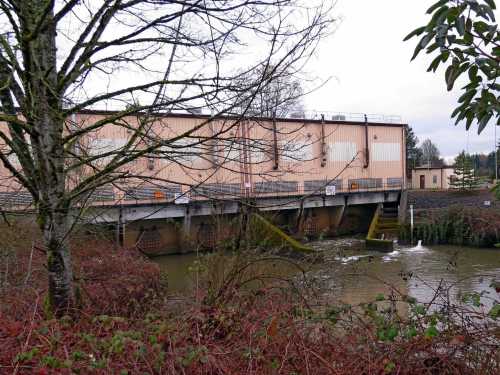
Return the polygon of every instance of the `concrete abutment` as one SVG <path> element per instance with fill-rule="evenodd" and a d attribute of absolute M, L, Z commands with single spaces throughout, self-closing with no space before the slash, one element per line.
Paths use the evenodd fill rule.
<path fill-rule="evenodd" d="M 242 205 L 235 201 L 216 202 L 204 201 L 194 201 L 187 204 L 172 204 L 161 205 L 148 204 L 119 208 L 114 207 L 102 208 L 101 212 L 93 212 L 96 224 L 121 224 L 120 236 L 123 240 L 123 245 L 128 248 L 136 247 L 146 254 L 153 255 L 183 253 L 229 245 L 235 242 L 239 236 L 248 232 L 248 228 L 241 230 Z M 306 198 L 301 205 L 299 197 L 295 201 L 289 197 L 260 199 L 254 202 L 259 212 L 287 233 L 298 238 L 319 238 L 357 234 L 366 234 L 377 205 L 386 202 L 398 203 L 401 191 L 342 194 L 335 196 L 315 196 Z M 302 211 L 302 219 L 299 224 L 299 216 Z"/>

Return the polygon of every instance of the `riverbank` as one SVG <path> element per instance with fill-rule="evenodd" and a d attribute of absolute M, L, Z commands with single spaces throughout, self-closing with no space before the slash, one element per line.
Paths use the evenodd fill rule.
<path fill-rule="evenodd" d="M 46 271 L 43 266 L 44 256 L 40 251 L 18 250 L 11 260 L 11 269 L 1 291 L 0 318 L 0 373 L 33 374 L 179 374 L 307 374 L 429 374 L 497 374 L 499 369 L 498 344 L 498 328 L 472 324 L 470 318 L 482 318 L 481 322 L 492 318 L 470 306 L 462 308 L 443 305 L 443 312 L 433 310 L 394 288 L 374 293 L 372 299 L 356 305 L 322 300 L 320 290 L 306 272 L 299 272 L 301 277 L 268 278 L 277 256 L 262 252 L 239 254 L 233 263 L 215 253 L 192 265 L 190 270 L 197 278 L 197 288 L 187 295 L 181 311 L 169 307 L 168 279 L 158 266 L 133 251 L 83 247 L 73 249 L 78 302 L 74 311 L 56 321 L 44 308 Z M 395 304 L 405 304 L 408 314 L 399 315 Z M 258 274 L 251 266 L 260 264 Z M 446 301 L 445 294 L 440 295 L 436 299 Z M 257 283 L 251 288 L 244 287 L 250 282 Z M 223 278 L 217 268 L 225 269 Z M 471 295 L 474 304 L 476 295 Z"/>
<path fill-rule="evenodd" d="M 415 212 L 415 222 L 412 234 L 411 227 L 409 223 L 401 227 L 400 234 L 400 241 L 403 243 L 408 243 L 413 239 L 414 241 L 421 240 L 424 244 L 429 245 L 450 244 L 457 245 L 492 248 L 500 242 L 500 210 L 493 210 L 488 208 L 470 207 L 465 207 L 461 205 L 450 206 L 445 209 L 430 209 L 420 210 Z"/>
<path fill-rule="evenodd" d="M 500 210 L 500 202 L 496 200 L 494 194 L 488 190 L 474 190 L 470 191 L 450 190 L 408 190 L 408 204 L 413 205 L 415 210 L 417 211 L 429 209 L 443 209 L 458 205 L 469 208 L 487 208 L 491 210 Z M 485 206 L 485 202 L 489 202 L 489 206 Z"/>
<path fill-rule="evenodd" d="M 401 243 L 409 243 L 412 239 L 415 243 L 420 240 L 427 245 L 437 245 L 444 244 L 491 248 L 500 242 L 500 207 L 492 192 L 487 190 L 462 191 L 446 190 L 412 190 L 408 192 L 407 203 L 413 207 L 414 217 L 414 226 L 413 233 L 411 233 L 409 212 L 408 208 L 405 225 L 401 226 L 399 238 Z"/>

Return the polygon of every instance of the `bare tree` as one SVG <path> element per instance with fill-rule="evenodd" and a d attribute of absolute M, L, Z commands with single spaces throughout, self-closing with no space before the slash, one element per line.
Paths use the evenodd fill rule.
<path fill-rule="evenodd" d="M 304 115 L 304 106 L 302 100 L 304 94 L 303 81 L 297 76 L 297 72 L 290 69 L 281 73 L 278 77 L 273 77 L 272 72 L 273 66 L 265 66 L 257 69 L 251 73 L 257 77 L 245 77 L 245 79 L 258 80 L 262 80 L 262 87 L 256 94 L 254 98 L 250 98 L 247 103 L 242 103 L 241 111 L 247 111 L 247 113 L 256 116 L 268 118 L 282 118 L 289 117 L 302 118 Z"/>
<path fill-rule="evenodd" d="M 429 167 L 441 165 L 440 154 L 438 147 L 429 139 L 427 139 L 422 142 L 420 148 L 422 156 L 421 158 L 422 162 L 427 164 Z"/>
<path fill-rule="evenodd" d="M 192 152 L 192 147 L 207 148 L 212 138 L 226 138 L 240 122 L 239 118 L 221 126 L 207 138 L 198 136 L 217 119 L 245 103 L 249 108 L 262 90 L 309 56 L 331 22 L 329 0 L 102 0 L 0 0 L 0 122 L 0 160 L 18 186 L 29 192 L 33 200 L 46 251 L 49 280 L 49 302 L 57 312 L 72 306 L 72 270 L 68 236 L 72 228 L 71 211 L 84 205 L 88 194 L 103 185 L 139 177 L 128 167 L 136 161 L 151 157 L 162 157 L 178 164 Z M 179 134 L 172 134 L 167 123 L 158 121 L 159 114 L 179 110 L 196 111 L 208 107 L 214 114 Z M 104 145 L 98 141 L 109 128 L 122 129 L 127 138 L 119 144 Z M 114 109 L 89 120 L 81 120 L 78 113 L 98 108 Z M 265 75 L 251 74 L 264 66 Z M 242 83 L 241 77 L 255 77 Z"/>

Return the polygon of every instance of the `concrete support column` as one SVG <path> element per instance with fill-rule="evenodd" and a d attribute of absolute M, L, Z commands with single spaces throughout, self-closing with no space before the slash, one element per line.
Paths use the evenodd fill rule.
<path fill-rule="evenodd" d="M 116 248 L 123 247 L 124 243 L 124 228 L 122 216 L 122 208 L 120 205 L 119 209 L 119 213 L 115 228 L 115 246 Z"/>
<path fill-rule="evenodd" d="M 341 205 L 343 206 L 336 206 L 332 207 L 330 217 L 330 233 L 335 236 L 344 216 L 346 205 Z"/>
<path fill-rule="evenodd" d="M 193 251 L 192 246 L 193 248 L 192 234 L 191 236 L 192 218 L 191 213 L 188 205 L 186 205 L 185 210 L 185 214 L 183 218 L 183 224 L 181 229 L 181 233 L 180 250 L 184 253 Z"/>
<path fill-rule="evenodd" d="M 310 209 L 306 209 L 302 207 L 298 209 L 292 217 L 293 222 L 292 224 L 292 228 L 295 227 L 296 235 L 300 237 L 304 236 L 304 229 L 306 221 L 311 214 Z"/>

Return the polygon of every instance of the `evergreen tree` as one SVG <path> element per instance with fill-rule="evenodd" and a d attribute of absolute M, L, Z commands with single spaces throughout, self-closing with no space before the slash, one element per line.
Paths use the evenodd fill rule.
<path fill-rule="evenodd" d="M 493 161 L 494 168 L 496 168 L 496 171 L 497 169 L 500 176 L 500 142 L 497 146 L 497 156 L 496 160 Z M 497 200 L 500 200 L 500 181 L 497 180 L 495 185 L 492 190 L 493 194 L 494 193 Z M 494 177 L 496 177 L 495 170 L 494 171 Z M 495 156 L 493 152 L 493 154 L 493 159 Z"/>
<path fill-rule="evenodd" d="M 487 166 L 489 176 L 494 179 L 496 175 L 495 172 L 499 165 L 495 165 L 497 164 L 497 159 L 495 156 L 495 151 L 491 151 L 487 156 L 487 161 L 486 168 Z M 500 164 L 500 148 L 497 148 L 498 158 Z"/>
<path fill-rule="evenodd" d="M 471 157 L 472 161 L 472 165 L 473 169 L 477 171 L 478 170 L 481 168 L 481 164 L 480 155 L 476 153 L 477 154 L 472 154 Z"/>
<path fill-rule="evenodd" d="M 412 128 L 408 125 L 406 133 L 406 141 L 407 161 L 406 165 L 407 175 L 410 179 L 411 175 L 411 170 L 416 167 L 421 165 L 422 159 L 422 151 L 417 145 L 419 141 Z"/>
<path fill-rule="evenodd" d="M 471 190 L 478 187 L 479 181 L 473 168 L 473 162 L 471 156 L 463 151 L 455 158 L 454 176 L 450 178 L 450 183 L 451 187 L 461 190 Z"/>
<path fill-rule="evenodd" d="M 496 153 L 496 159 L 494 163 L 495 167 L 494 170 L 494 174 L 496 170 L 497 172 L 498 170 L 498 176 L 500 176 L 500 141 L 497 146 Z M 497 181 L 497 182 L 499 185 L 500 187 L 500 181 Z"/>

